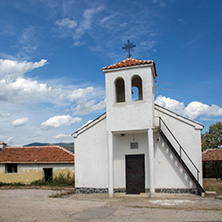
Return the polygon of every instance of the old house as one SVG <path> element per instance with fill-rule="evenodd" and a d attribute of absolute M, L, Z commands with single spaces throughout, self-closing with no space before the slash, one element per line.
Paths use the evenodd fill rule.
<path fill-rule="evenodd" d="M 216 148 L 218 149 L 209 149 L 205 150 L 202 154 L 203 168 L 203 178 L 217 178 L 215 179 L 221 178 L 222 180 L 222 149 L 220 148 Z"/>
<path fill-rule="evenodd" d="M 151 197 L 156 192 L 179 192 L 200 193 L 204 192 L 202 185 L 201 133 L 203 126 L 196 122 L 179 115 L 153 103 L 154 101 L 154 80 L 157 76 L 156 66 L 153 61 L 128 58 L 121 62 L 106 67 L 102 69 L 105 75 L 106 99 L 106 112 L 93 121 L 81 128 L 73 134 L 75 141 L 75 185 L 76 192 L 83 193 L 104 192 L 108 192 L 111 198 L 115 192 L 125 192 L 128 194 L 138 194 L 144 192 L 150 193 Z"/>
<path fill-rule="evenodd" d="M 4 143 L 0 141 L 0 182 L 13 183 L 18 182 L 28 184 L 36 180 L 42 179 L 47 180 L 56 176 L 60 174 L 67 175 L 67 173 L 73 174 L 74 170 L 74 154 L 62 147 L 53 145 L 51 146 L 46 146 L 24 147 L 9 147 Z"/>

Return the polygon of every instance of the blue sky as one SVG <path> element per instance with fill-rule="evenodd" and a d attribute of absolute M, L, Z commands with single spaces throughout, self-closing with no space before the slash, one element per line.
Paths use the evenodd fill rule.
<path fill-rule="evenodd" d="M 99 1 L 55 0 L 11 0 L 9 1 L 0 1 L 0 122 L 0 140 L 12 146 L 19 146 L 34 142 L 73 142 L 71 134 L 80 127 L 101 114 L 105 111 L 105 88 L 104 75 L 100 68 L 125 60 L 128 56 L 122 49 L 128 38 L 136 44 L 132 57 L 137 59 L 152 60 L 156 63 L 157 73 L 155 98 L 157 103 L 180 114 L 197 121 L 205 125 L 204 131 L 208 129 L 211 124 L 222 120 L 222 74 L 221 63 L 222 45 L 222 0 L 148 0 L 144 1 L 108 0 Z"/>

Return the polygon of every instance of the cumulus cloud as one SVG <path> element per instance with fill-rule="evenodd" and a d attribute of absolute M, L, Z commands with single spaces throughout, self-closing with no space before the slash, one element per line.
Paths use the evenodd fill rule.
<path fill-rule="evenodd" d="M 85 101 L 81 100 L 83 101 L 79 101 L 77 106 L 74 109 L 74 111 L 73 115 L 86 115 L 92 112 L 105 109 L 105 101 L 102 101 L 98 103 L 97 104 L 95 100 Z"/>
<path fill-rule="evenodd" d="M 81 98 L 86 96 L 88 94 L 92 93 L 94 91 L 94 87 L 88 87 L 84 89 L 83 88 L 75 89 L 71 94 L 67 96 L 70 100 L 71 101 L 73 101 Z"/>
<path fill-rule="evenodd" d="M 176 100 L 172 99 L 168 97 L 162 96 L 161 95 L 156 98 L 155 103 L 165 108 L 175 112 L 179 114 L 183 114 L 185 106 L 183 102 L 180 102 Z"/>
<path fill-rule="evenodd" d="M 12 122 L 13 126 L 17 127 L 25 125 L 28 121 L 29 123 L 29 118 L 27 117 L 23 117 L 25 118 L 20 118 L 15 120 Z"/>
<path fill-rule="evenodd" d="M 191 119 L 196 119 L 197 117 L 204 116 L 222 116 L 222 108 L 214 104 L 210 106 L 197 101 L 193 101 L 191 102 L 185 107 L 184 103 L 170 98 L 169 97 L 159 96 L 158 96 L 155 101 L 155 103 L 177 113 L 182 115 Z"/>
<path fill-rule="evenodd" d="M 70 18 L 64 18 L 60 20 L 56 20 L 56 23 L 54 23 L 60 27 L 66 27 L 70 29 L 74 29 L 77 25 L 77 23 L 73 20 L 68 19 Z"/>
<path fill-rule="evenodd" d="M 72 117 L 69 115 L 63 115 L 61 116 L 55 116 L 47 120 L 41 124 L 41 128 L 45 129 L 52 128 L 56 128 L 60 127 L 64 125 L 71 125 L 73 123 L 77 122 L 81 122 L 82 120 L 82 118 L 76 117 Z"/>
<path fill-rule="evenodd" d="M 42 59 L 41 61 L 37 62 L 29 62 L 25 61 L 21 62 L 5 59 L 6 60 L 0 59 L 0 77 L 1 77 L 5 78 L 7 75 L 10 80 L 14 80 L 17 78 L 22 76 L 23 74 L 32 70 L 43 66 L 46 65 L 47 61 L 48 60 Z"/>
<path fill-rule="evenodd" d="M 0 101 L 19 102 L 24 102 L 27 100 L 32 100 L 41 99 L 41 100 L 48 96 L 52 94 L 52 88 L 50 87 L 46 84 L 38 83 L 35 79 L 35 81 L 27 79 L 21 78 L 19 78 L 12 82 L 8 82 L 4 79 L 0 81 Z"/>

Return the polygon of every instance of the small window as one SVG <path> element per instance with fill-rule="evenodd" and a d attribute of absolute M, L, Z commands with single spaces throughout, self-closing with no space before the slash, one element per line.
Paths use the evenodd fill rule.
<path fill-rule="evenodd" d="M 123 79 L 122 78 L 118 78 L 115 83 L 116 93 L 116 102 L 125 102 L 125 83 Z"/>
<path fill-rule="evenodd" d="M 132 100 L 143 100 L 143 96 L 142 83 L 142 79 L 137 75 L 133 77 L 132 80 Z"/>
<path fill-rule="evenodd" d="M 8 173 L 17 173 L 18 171 L 18 169 L 17 164 L 6 164 L 5 167 L 5 172 Z"/>
<path fill-rule="evenodd" d="M 131 142 L 130 145 L 130 149 L 138 149 L 138 142 Z"/>

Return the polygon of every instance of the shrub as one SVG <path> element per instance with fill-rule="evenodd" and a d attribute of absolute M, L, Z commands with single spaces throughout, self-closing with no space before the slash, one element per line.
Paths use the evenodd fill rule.
<path fill-rule="evenodd" d="M 36 180 L 30 183 L 30 185 L 39 186 L 74 186 L 74 174 L 72 175 L 68 172 L 66 175 L 61 173 L 57 176 L 54 177 L 54 178 L 47 181 L 42 180 L 40 179 L 41 180 Z"/>

